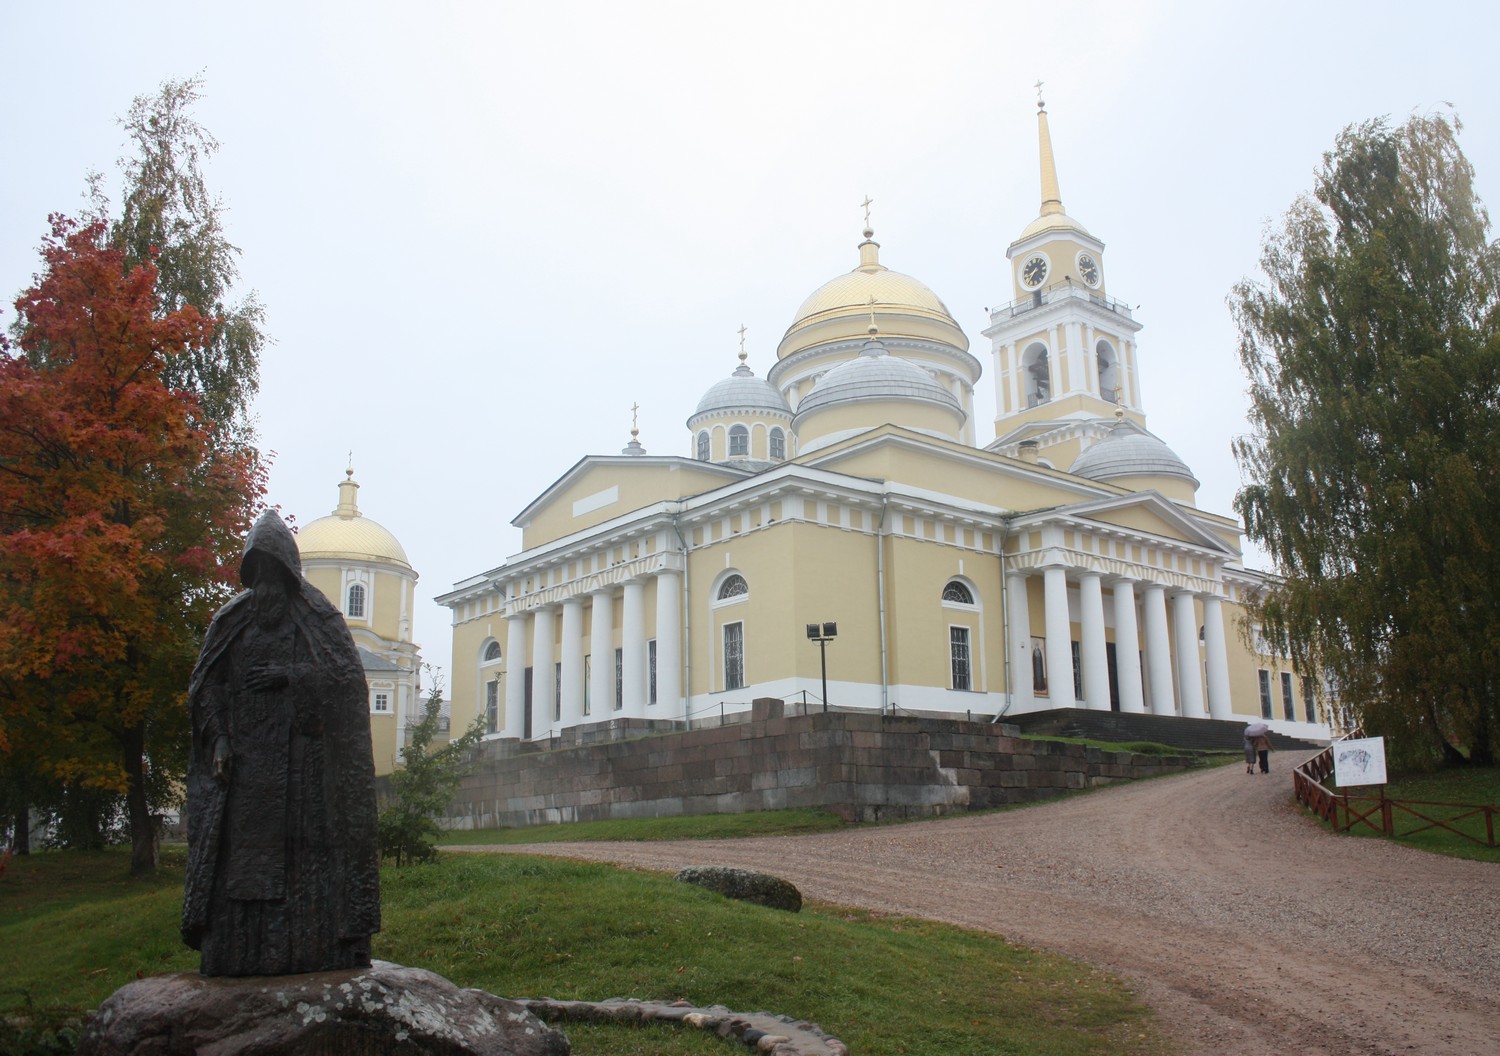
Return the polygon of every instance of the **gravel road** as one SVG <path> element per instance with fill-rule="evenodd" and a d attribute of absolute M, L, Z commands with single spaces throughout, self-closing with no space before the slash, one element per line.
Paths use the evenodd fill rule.
<path fill-rule="evenodd" d="M 1156 1012 L 1163 1030 L 1187 1053 L 1239 1054 L 1500 1054 L 1500 866 L 1434 856 L 1377 841 L 1328 835 L 1298 809 L 1291 796 L 1289 768 L 1303 756 L 1282 752 L 1272 776 L 1248 776 L 1234 765 L 1114 788 L 1018 811 L 808 836 L 716 841 L 557 844 L 471 849 L 549 854 L 667 871 L 701 863 L 756 868 L 790 879 L 810 898 L 992 931 L 1015 943 L 1053 950 L 1105 968 L 1124 978 Z"/>

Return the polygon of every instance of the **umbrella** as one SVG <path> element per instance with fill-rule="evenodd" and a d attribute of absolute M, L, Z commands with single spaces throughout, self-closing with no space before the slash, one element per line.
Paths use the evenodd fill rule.
<path fill-rule="evenodd" d="M 1269 732 L 1268 724 L 1264 722 L 1256 722 L 1248 724 L 1244 732 L 1246 737 L 1256 737 L 1265 734 Z"/>

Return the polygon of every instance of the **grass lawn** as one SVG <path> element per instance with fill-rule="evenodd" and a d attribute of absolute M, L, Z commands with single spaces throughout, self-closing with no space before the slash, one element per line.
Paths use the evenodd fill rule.
<path fill-rule="evenodd" d="M 1480 814 L 1455 822 L 1451 820 L 1464 811 L 1451 807 L 1424 806 L 1420 803 L 1437 803 L 1500 806 L 1500 767 L 1461 767 L 1436 771 L 1394 775 L 1384 790 L 1387 799 L 1415 801 L 1410 809 L 1432 818 L 1440 819 L 1481 840 L 1487 839 L 1484 816 Z M 1450 856 L 1481 861 L 1500 862 L 1500 846 L 1490 847 L 1436 828 L 1426 828 L 1430 823 L 1403 809 L 1393 808 L 1392 815 L 1396 841 L 1407 845 Z M 1348 787 L 1348 795 L 1376 797 L 1380 791 L 1376 786 Z M 1356 822 L 1352 834 L 1380 837 L 1379 830 Z M 1354 806 L 1362 813 L 1372 808 L 1375 804 L 1355 802 Z M 1494 818 L 1496 837 L 1500 841 L 1500 815 Z M 1370 819 L 1379 824 L 1378 812 Z"/>
<path fill-rule="evenodd" d="M 862 1054 L 927 1054 L 931 1056 L 1122 1053 L 1155 1056 L 1168 1051 L 1152 1027 L 1150 1014 L 1117 981 L 1075 962 L 1007 945 L 992 935 L 813 903 L 796 915 L 735 902 L 661 875 L 592 864 L 508 856 L 448 855 L 432 865 L 382 870 L 384 929 L 375 941 L 375 957 L 431 969 L 459 983 L 510 996 L 598 999 L 617 996 L 723 1005 L 742 1011 L 766 1010 L 814 1020 Z M 0 1053 L 53 1051 L 22 1040 L 17 1014 L 45 1024 L 78 1015 L 136 976 L 196 969 L 196 955 L 177 942 L 184 851 L 171 846 L 155 880 L 127 881 L 127 852 L 47 852 L 16 860 L 0 883 Z M 688 1028 L 566 1024 L 579 1056 L 657 1056 L 748 1051 Z"/>

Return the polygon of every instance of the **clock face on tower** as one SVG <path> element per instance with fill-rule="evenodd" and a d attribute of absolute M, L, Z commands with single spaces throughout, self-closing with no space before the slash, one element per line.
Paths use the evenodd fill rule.
<path fill-rule="evenodd" d="M 1026 287 L 1032 289 L 1039 287 L 1047 276 L 1049 266 L 1047 258 L 1039 253 L 1027 259 L 1021 268 L 1020 272 L 1022 284 Z"/>
<path fill-rule="evenodd" d="M 1080 276 L 1087 285 L 1092 288 L 1098 287 L 1100 282 L 1100 274 L 1097 262 L 1089 254 L 1080 254 L 1077 260 L 1077 265 Z"/>

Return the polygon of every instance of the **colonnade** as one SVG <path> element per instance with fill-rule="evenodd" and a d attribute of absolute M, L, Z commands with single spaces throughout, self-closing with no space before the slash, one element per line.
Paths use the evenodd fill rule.
<path fill-rule="evenodd" d="M 1039 570 L 1043 586 L 1044 653 L 1050 707 L 1081 706 L 1097 710 L 1111 710 L 1104 594 L 1111 593 L 1116 649 L 1116 678 L 1121 712 L 1227 719 L 1232 715 L 1222 596 L 1123 577 L 1107 577 L 1101 572 L 1053 564 Z M 1014 703 L 1024 708 L 1034 705 L 1029 584 L 1034 570 L 1009 570 L 1006 583 Z M 1072 619 L 1069 600 L 1069 582 L 1077 586 L 1082 701 L 1074 701 Z M 1202 605 L 1202 639 L 1207 691 L 1205 698 L 1195 603 Z"/>
<path fill-rule="evenodd" d="M 613 718 L 680 717 L 682 693 L 682 576 L 676 570 L 660 570 L 542 602 L 507 615 L 503 736 L 526 736 L 526 667 L 532 669 L 530 737 L 534 738 L 585 722 L 585 700 L 590 722 Z M 650 694 L 650 661 L 646 601 L 648 580 L 655 580 L 656 708 L 648 713 Z M 615 598 L 621 599 L 620 627 L 614 627 Z M 616 649 L 620 649 L 618 707 Z"/>

